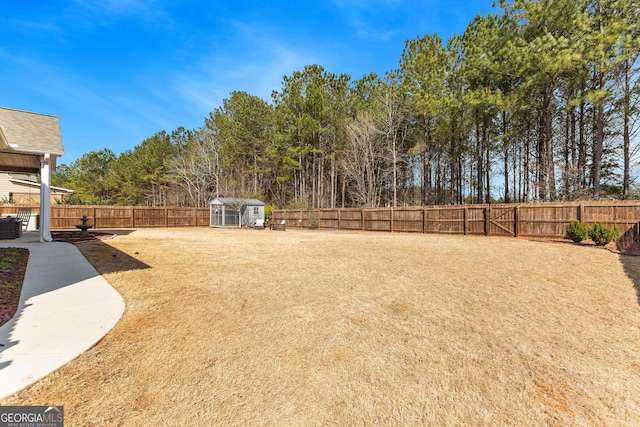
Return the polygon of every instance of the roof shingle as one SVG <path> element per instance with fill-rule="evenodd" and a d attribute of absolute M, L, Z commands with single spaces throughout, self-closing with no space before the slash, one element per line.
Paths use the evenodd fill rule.
<path fill-rule="evenodd" d="M 64 154 L 60 129 L 58 118 L 54 116 L 17 110 L 0 107 L 0 128 L 4 147 L 0 146 L 2 151 L 38 153 L 48 153 L 59 156 Z"/>

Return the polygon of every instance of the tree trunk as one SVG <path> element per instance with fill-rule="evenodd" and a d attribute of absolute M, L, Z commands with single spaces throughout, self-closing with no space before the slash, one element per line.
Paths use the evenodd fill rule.
<path fill-rule="evenodd" d="M 555 167 L 553 142 L 552 131 L 552 122 L 551 99 L 552 95 L 550 88 L 550 92 L 546 94 L 544 104 L 545 113 L 544 132 L 544 137 L 546 157 L 547 186 L 549 198 L 551 200 L 556 200 L 556 194 Z"/>
<path fill-rule="evenodd" d="M 508 142 L 506 138 L 507 130 L 506 117 L 506 113 L 504 110 L 502 113 L 502 135 L 505 139 L 503 140 L 504 148 L 504 203 L 510 203 L 509 175 L 509 146 Z"/>
<path fill-rule="evenodd" d="M 603 147 L 604 135 L 604 101 L 601 101 L 597 107 L 596 112 L 596 132 L 594 144 L 593 161 L 593 199 L 598 200 L 600 196 L 600 183 Z M 599 84 L 602 89 L 604 86 L 604 78 L 602 73 L 600 73 L 599 80 Z"/>
<path fill-rule="evenodd" d="M 485 142 L 486 146 L 486 165 L 485 169 L 486 189 L 486 203 L 491 203 L 491 198 L 490 167 L 491 163 L 490 162 L 490 144 L 487 142 Z M 486 140 L 487 136 L 486 135 L 487 131 L 485 126 L 485 130 L 483 132 L 483 140 L 487 141 Z"/>
<path fill-rule="evenodd" d="M 571 171 L 572 175 L 571 186 L 571 190 L 575 192 L 579 187 L 578 164 L 577 148 L 576 133 L 576 118 L 575 107 L 570 107 L 570 141 L 571 163 Z"/>
<path fill-rule="evenodd" d="M 430 201 L 429 196 L 431 180 L 430 149 L 431 151 L 431 125 L 430 118 L 427 114 L 423 114 L 423 123 L 425 127 L 424 134 L 423 166 L 423 196 L 422 205 L 428 205 Z"/>
<path fill-rule="evenodd" d="M 484 177 L 484 160 L 483 162 L 484 146 L 483 148 L 484 139 L 483 141 L 484 132 L 481 133 L 480 130 L 479 115 L 476 109 L 476 148 L 477 180 L 477 203 L 483 203 L 484 199 L 484 187 L 483 183 Z"/>
<path fill-rule="evenodd" d="M 544 119 L 545 117 L 544 110 L 539 112 L 537 134 L 537 151 L 536 155 L 537 159 L 536 178 L 537 197 L 541 200 L 547 200 L 547 164 L 546 166 L 547 157 L 545 151 L 547 147 L 545 139 L 545 135 L 544 131 L 545 127 Z"/>
<path fill-rule="evenodd" d="M 523 202 L 529 202 L 530 198 L 530 167 L 529 163 L 530 143 L 530 132 L 527 130 L 524 143 L 524 149 L 523 158 L 524 162 L 523 181 Z M 527 118 L 527 125 L 529 124 L 529 120 Z M 529 126 L 526 127 L 529 129 Z"/>
<path fill-rule="evenodd" d="M 565 115 L 564 138 L 564 145 L 562 150 L 564 163 L 563 166 L 562 181 L 563 183 L 562 192 L 565 197 L 569 192 L 570 163 L 570 132 L 569 128 L 570 122 L 569 115 L 569 111 L 567 110 Z"/>
<path fill-rule="evenodd" d="M 593 199 L 598 200 L 600 196 L 600 183 L 602 160 L 602 156 L 604 137 L 604 99 L 600 99 L 598 103 L 596 111 L 596 131 L 593 155 Z M 605 87 L 604 83 L 605 79 L 604 72 L 604 58 L 601 58 L 600 68 L 597 70 L 598 88 L 599 91 L 604 91 Z M 599 24 L 600 34 L 604 34 L 604 25 L 602 17 L 604 12 L 602 2 L 598 1 L 600 16 Z"/>
<path fill-rule="evenodd" d="M 622 199 L 625 200 L 629 198 L 630 176 L 630 111 L 631 107 L 630 103 L 631 83 L 631 59 L 626 59 L 624 66 L 624 89 L 623 112 L 623 156 L 624 160 L 623 171 L 623 178 Z"/>
<path fill-rule="evenodd" d="M 580 189 L 586 187 L 586 159 L 587 151 L 585 135 L 585 106 L 584 102 L 580 105 L 578 125 L 579 123 L 578 151 L 578 164 L 577 171 L 578 177 L 580 184 Z"/>

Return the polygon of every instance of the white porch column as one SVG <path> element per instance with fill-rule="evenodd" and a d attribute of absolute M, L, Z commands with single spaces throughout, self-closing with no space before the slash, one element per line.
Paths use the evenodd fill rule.
<path fill-rule="evenodd" d="M 51 242 L 52 240 L 50 225 L 50 188 L 51 174 L 50 163 L 51 159 L 49 153 L 46 153 L 41 159 L 41 167 L 40 176 L 41 180 L 40 197 L 40 242 Z"/>

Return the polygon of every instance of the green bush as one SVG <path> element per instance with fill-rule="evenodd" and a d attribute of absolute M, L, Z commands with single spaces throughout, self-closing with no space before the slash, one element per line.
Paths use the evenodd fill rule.
<path fill-rule="evenodd" d="M 270 204 L 266 204 L 264 208 L 264 211 L 265 219 L 270 219 L 273 213 L 273 212 L 276 208 L 275 206 Z"/>
<path fill-rule="evenodd" d="M 567 237 L 575 242 L 580 242 L 585 240 L 590 237 L 590 227 L 586 224 L 579 221 L 571 221 L 567 227 Z"/>
<path fill-rule="evenodd" d="M 314 213 L 311 214 L 309 218 L 309 228 L 312 229 L 317 229 L 319 225 L 319 219 L 318 214 L 314 212 Z"/>
<path fill-rule="evenodd" d="M 619 237 L 619 231 L 615 228 L 608 227 L 600 223 L 595 223 L 592 227 L 590 232 L 590 236 L 594 243 L 598 246 L 603 246 L 613 241 Z"/>

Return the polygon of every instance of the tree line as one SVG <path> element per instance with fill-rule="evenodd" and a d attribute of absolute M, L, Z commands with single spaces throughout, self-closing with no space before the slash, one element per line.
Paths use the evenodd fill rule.
<path fill-rule="evenodd" d="M 381 76 L 372 73 L 355 80 L 346 74 L 334 74 L 315 64 L 283 77 L 281 88 L 267 101 L 243 91 L 235 91 L 205 119 L 202 128 L 159 132 L 119 156 L 107 149 L 87 153 L 70 165 L 60 165 L 53 184 L 75 189 L 69 203 L 98 204 L 205 206 L 215 197 L 258 197 L 275 206 L 295 208 L 363 207 L 565 200 L 609 198 L 637 198 L 638 130 L 640 87 L 638 60 L 640 49 L 639 0 L 501 0 L 494 13 L 477 16 L 462 33 L 443 42 L 436 33 L 406 41 L 397 68 Z"/>

